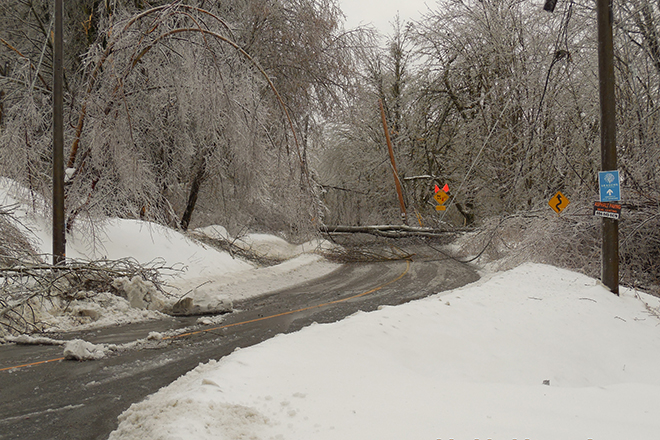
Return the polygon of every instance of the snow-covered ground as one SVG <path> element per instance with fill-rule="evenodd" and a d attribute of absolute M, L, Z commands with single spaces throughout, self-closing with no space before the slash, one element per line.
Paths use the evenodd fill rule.
<path fill-rule="evenodd" d="M 285 288 L 325 275 L 338 268 L 315 252 L 330 245 L 327 241 L 317 240 L 299 245 L 293 245 L 278 237 L 264 234 L 249 234 L 233 239 L 222 226 L 205 227 L 196 232 L 214 238 L 225 237 L 261 256 L 286 260 L 275 266 L 261 267 L 234 257 L 227 253 L 193 240 L 177 231 L 152 223 L 135 220 L 112 219 L 92 228 L 81 222 L 67 237 L 67 258 L 86 260 L 132 258 L 143 264 L 155 262 L 161 266 L 173 268 L 177 271 L 163 271 L 173 275 L 165 277 L 167 297 L 163 297 L 151 286 L 138 280 L 119 280 L 127 294 L 144 296 L 133 301 L 108 293 L 84 295 L 72 302 L 49 302 L 36 312 L 46 331 L 63 331 L 123 324 L 151 319 L 158 319 L 163 316 L 159 311 L 164 306 L 170 306 L 181 298 L 192 298 L 195 310 L 226 309 L 235 301 Z M 52 252 L 51 223 L 37 213 L 44 202 L 37 196 L 32 196 L 8 179 L 0 177 L 0 206 L 12 206 L 17 225 L 33 243 L 38 253 L 47 254 Z"/>
<path fill-rule="evenodd" d="M 625 289 L 618 298 L 590 277 L 545 265 L 525 264 L 515 269 L 494 275 L 475 284 L 407 304 L 355 315 L 335 324 L 313 325 L 293 334 L 283 335 L 199 367 L 125 412 L 110 439 L 288 439 L 509 439 L 599 439 L 657 439 L 660 432 L 660 327 L 658 298 Z"/>
<path fill-rule="evenodd" d="M 626 289 L 617 298 L 591 278 L 547 265 L 525 264 L 507 272 L 486 274 L 475 284 L 407 304 L 355 315 L 335 324 L 313 325 L 293 334 L 283 335 L 201 366 L 126 411 L 111 439 L 169 440 L 240 439 L 494 439 L 600 439 L 657 439 L 660 431 L 660 302 L 657 298 Z M 261 269 L 159 226 L 130 220 L 114 220 L 106 224 L 95 246 L 78 231 L 68 237 L 68 256 L 85 259 L 134 257 L 143 264 L 159 257 L 167 265 L 186 265 L 189 270 L 169 284 L 175 296 L 187 295 L 202 305 L 230 301 L 292 285 L 327 273 L 336 267 L 311 252 L 323 243 L 293 246 L 276 237 L 252 234 L 241 239 L 242 245 L 271 256 L 290 260 L 276 266 Z M 83 325 L 101 325 L 159 317 L 156 311 L 131 307 L 127 300 L 109 295 L 97 299 L 97 308 L 75 321 L 53 311 L 50 317 L 54 330 Z M 16 215 L 35 234 L 37 247 L 47 253 L 50 249 L 49 225 L 21 204 Z M 122 347 L 95 346 L 74 340 L 64 346 L 67 357 L 93 359 Z M 21 201 L 5 186 L 0 192 L 0 205 Z M 219 237 L 227 232 L 218 226 L 199 231 Z M 33 343 L 27 336 L 15 342 Z"/>

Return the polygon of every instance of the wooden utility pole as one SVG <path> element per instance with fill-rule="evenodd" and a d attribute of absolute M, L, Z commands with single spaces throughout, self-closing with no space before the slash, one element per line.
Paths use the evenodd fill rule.
<path fill-rule="evenodd" d="M 601 131 L 601 171 L 617 171 L 615 85 L 613 43 L 613 21 L 612 0 L 596 0 L 596 6 L 598 33 L 599 87 L 601 117 L 600 121 Z M 619 245 L 618 220 L 602 217 L 602 267 L 601 282 L 615 294 L 619 295 Z M 544 7 L 546 11 L 553 12 L 558 0 L 546 0 Z"/>
<path fill-rule="evenodd" d="M 597 0 L 598 46 L 601 122 L 601 166 L 603 172 L 617 170 L 615 84 L 613 46 L 613 33 L 612 26 L 613 16 L 611 0 Z M 618 220 L 603 217 L 602 222 L 602 283 L 615 294 L 619 295 L 619 251 Z"/>
<path fill-rule="evenodd" d="M 55 0 L 55 24 L 53 48 L 53 169 L 53 265 L 60 265 L 65 263 L 66 252 L 65 239 L 64 196 L 63 124 L 63 0 Z"/>
<path fill-rule="evenodd" d="M 394 176 L 395 185 L 399 200 L 400 204 L 402 220 L 403 220 L 404 224 L 407 224 L 407 214 L 403 197 L 401 184 L 396 166 L 392 145 L 386 120 L 386 117 L 383 105 L 382 100 L 379 100 L 382 122 L 384 130 L 390 158 L 391 162 L 392 169 Z"/>

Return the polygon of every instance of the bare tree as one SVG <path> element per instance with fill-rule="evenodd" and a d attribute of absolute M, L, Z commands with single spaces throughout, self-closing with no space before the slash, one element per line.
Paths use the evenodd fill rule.
<path fill-rule="evenodd" d="M 81 1 L 71 4 L 70 14 L 89 15 L 75 41 L 89 44 L 69 88 L 67 112 L 70 128 L 65 136 L 71 146 L 68 161 L 67 204 L 69 229 L 83 216 L 93 219 L 114 215 L 143 218 L 188 228 L 201 206 L 200 221 L 214 221 L 305 233 L 319 210 L 308 162 L 308 150 L 318 137 L 320 120 L 337 106 L 339 92 L 350 85 L 351 52 L 346 50 L 352 38 L 339 27 L 340 13 L 334 1 L 274 1 L 157 3 L 113 1 Z M 18 69 L 13 76 L 16 88 L 5 115 L 2 154 L 8 164 L 2 172 L 42 193 L 47 193 L 49 116 L 47 78 L 40 87 L 30 76 L 40 71 L 34 55 L 24 56 L 19 48 L 9 43 L 4 48 L 21 61 L 24 80 L 18 80 Z M 15 11 L 48 26 L 48 14 L 33 14 L 35 3 L 44 8 L 46 3 L 25 1 Z M 21 30 L 20 41 L 29 46 L 28 32 Z M 35 23 L 33 34 L 40 35 L 40 26 Z"/>

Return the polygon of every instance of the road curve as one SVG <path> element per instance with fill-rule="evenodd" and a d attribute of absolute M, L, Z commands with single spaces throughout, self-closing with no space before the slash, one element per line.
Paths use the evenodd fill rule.
<path fill-rule="evenodd" d="M 228 315 L 220 325 L 197 329 L 178 337 L 148 343 L 137 350 L 130 350 L 96 361 L 81 362 L 58 360 L 62 352 L 61 347 L 45 346 L 0 346 L 0 439 L 42 440 L 47 439 L 85 440 L 106 438 L 117 425 L 117 417 L 134 402 L 140 401 L 201 363 L 220 358 L 240 347 L 247 347 L 268 339 L 279 333 L 295 331 L 314 322 L 334 322 L 360 310 L 371 311 L 382 305 L 396 305 L 476 281 L 479 277 L 470 267 L 448 259 L 441 260 L 418 256 L 409 261 L 353 264 L 344 265 L 325 277 L 289 289 L 234 304 L 237 311 Z M 62 336 L 66 339 L 80 338 L 95 343 L 123 343 L 147 337 L 148 332 L 185 327 L 195 321 L 189 318 L 171 319 Z M 33 365 L 20 368 L 9 368 L 27 364 Z"/>

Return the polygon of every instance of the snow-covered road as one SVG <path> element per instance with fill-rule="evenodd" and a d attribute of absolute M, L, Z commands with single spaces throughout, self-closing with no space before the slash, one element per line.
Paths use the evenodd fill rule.
<path fill-rule="evenodd" d="M 359 311 L 375 310 L 382 305 L 401 303 L 475 280 L 477 275 L 464 265 L 442 261 L 418 261 L 410 263 L 402 261 L 386 263 L 347 265 L 320 279 L 289 289 L 234 304 L 237 311 L 223 317 L 222 321 L 199 326 L 196 334 L 179 338 L 143 340 L 137 344 L 126 344 L 110 351 L 103 359 L 86 362 L 59 361 L 25 368 L 0 372 L 0 388 L 14 397 L 11 401 L 0 402 L 0 431 L 11 434 L 3 438 L 24 440 L 50 438 L 84 439 L 103 438 L 116 428 L 117 416 L 129 407 L 204 362 L 228 355 L 237 348 L 254 345 L 279 333 L 295 331 L 314 322 L 333 322 Z M 149 324 L 143 323 L 117 329 L 92 330 L 81 336 L 92 342 L 111 343 L 113 330 L 117 330 L 123 341 L 134 326 L 134 339 L 146 338 L 150 330 Z M 0 349 L 13 350 L 13 355 L 20 354 L 20 347 L 8 346 Z M 33 347 L 30 351 L 33 361 L 40 357 Z M 42 351 L 54 354 L 53 348 L 45 347 Z M 3 356 L 3 364 L 11 361 L 8 356 Z"/>

